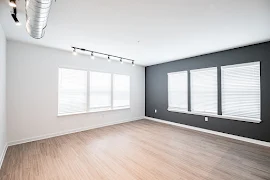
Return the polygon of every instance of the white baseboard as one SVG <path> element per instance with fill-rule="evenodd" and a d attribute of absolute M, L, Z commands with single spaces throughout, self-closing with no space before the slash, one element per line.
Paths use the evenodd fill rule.
<path fill-rule="evenodd" d="M 0 161 L 0 169 L 1 169 L 4 159 L 8 146 L 7 142 L 4 148 L 2 154 L 1 152 Z"/>
<path fill-rule="evenodd" d="M 155 118 L 149 117 L 146 116 L 145 119 L 146 119 L 158 122 L 172 125 L 194 130 L 207 133 L 224 137 L 230 138 L 236 140 L 242 141 L 255 144 L 264 146 L 269 147 L 270 147 L 270 142 L 267 142 L 253 139 L 229 134 L 205 129 L 182 124 L 168 121 Z"/>
<path fill-rule="evenodd" d="M 18 140 L 16 141 L 8 142 L 8 146 L 11 146 L 25 143 L 30 142 L 46 139 L 59 136 L 70 134 L 78 132 L 80 132 L 97 128 L 99 128 L 112 125 L 119 124 L 127 122 L 135 121 L 137 120 L 144 119 L 144 117 L 140 117 L 138 118 L 131 119 L 127 120 L 124 120 L 107 123 L 100 124 L 87 127 L 80 128 L 64 131 L 55 133 L 47 134 L 41 136 L 37 136 L 35 137 Z"/>

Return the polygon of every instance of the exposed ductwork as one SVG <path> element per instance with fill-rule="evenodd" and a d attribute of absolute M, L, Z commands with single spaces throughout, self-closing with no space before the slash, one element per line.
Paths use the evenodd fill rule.
<path fill-rule="evenodd" d="M 36 38 L 34 39 L 39 39 L 43 37 L 45 33 L 45 29 L 47 25 L 48 18 L 52 2 L 52 0 L 26 0 L 25 6 L 26 14 L 26 27 L 27 31 L 31 37 Z"/>

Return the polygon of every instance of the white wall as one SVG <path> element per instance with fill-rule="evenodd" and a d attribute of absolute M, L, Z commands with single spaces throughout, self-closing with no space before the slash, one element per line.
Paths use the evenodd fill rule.
<path fill-rule="evenodd" d="M 14 41 L 7 41 L 7 97 L 8 141 L 12 144 L 19 143 L 25 140 L 34 138 L 45 135 L 71 131 L 75 129 L 83 129 L 89 127 L 94 127 L 105 124 L 110 124 L 122 121 L 127 121 L 144 117 L 145 111 L 145 68 L 140 66 L 133 67 L 129 64 L 121 64 L 118 62 L 107 62 L 107 60 L 99 58 L 92 60 L 87 55 L 81 55 L 73 56 L 71 52 L 58 50 L 44 47 L 27 44 Z M 131 109 L 125 110 L 120 110 L 95 113 L 91 113 L 76 115 L 57 117 L 58 97 L 58 67 L 63 67 L 85 69 L 124 74 L 131 75 Z"/>
<path fill-rule="evenodd" d="M 7 142 L 6 139 L 6 40 L 4 32 L 0 23 L 0 169 L 1 167 L 1 166 L 4 154 L 6 143 Z"/>

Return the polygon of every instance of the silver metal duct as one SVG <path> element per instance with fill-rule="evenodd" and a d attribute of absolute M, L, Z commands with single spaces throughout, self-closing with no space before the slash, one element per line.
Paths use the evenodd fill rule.
<path fill-rule="evenodd" d="M 36 38 L 34 39 L 39 39 L 43 37 L 45 33 L 45 29 L 47 25 L 48 18 L 52 2 L 52 0 L 26 0 L 25 6 L 26 14 L 26 27 L 27 31 L 31 37 Z"/>

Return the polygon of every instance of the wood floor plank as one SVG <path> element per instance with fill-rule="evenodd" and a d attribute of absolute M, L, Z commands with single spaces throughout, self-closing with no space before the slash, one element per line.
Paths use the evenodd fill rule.
<path fill-rule="evenodd" d="M 9 147 L 6 154 L 0 174 L 0 180 L 85 180 L 89 179 L 102 180 L 169 180 L 261 180 L 270 180 L 270 148 L 208 134 L 173 126 L 146 120 L 140 120 L 132 122 L 120 124 L 52 138 Z"/>

